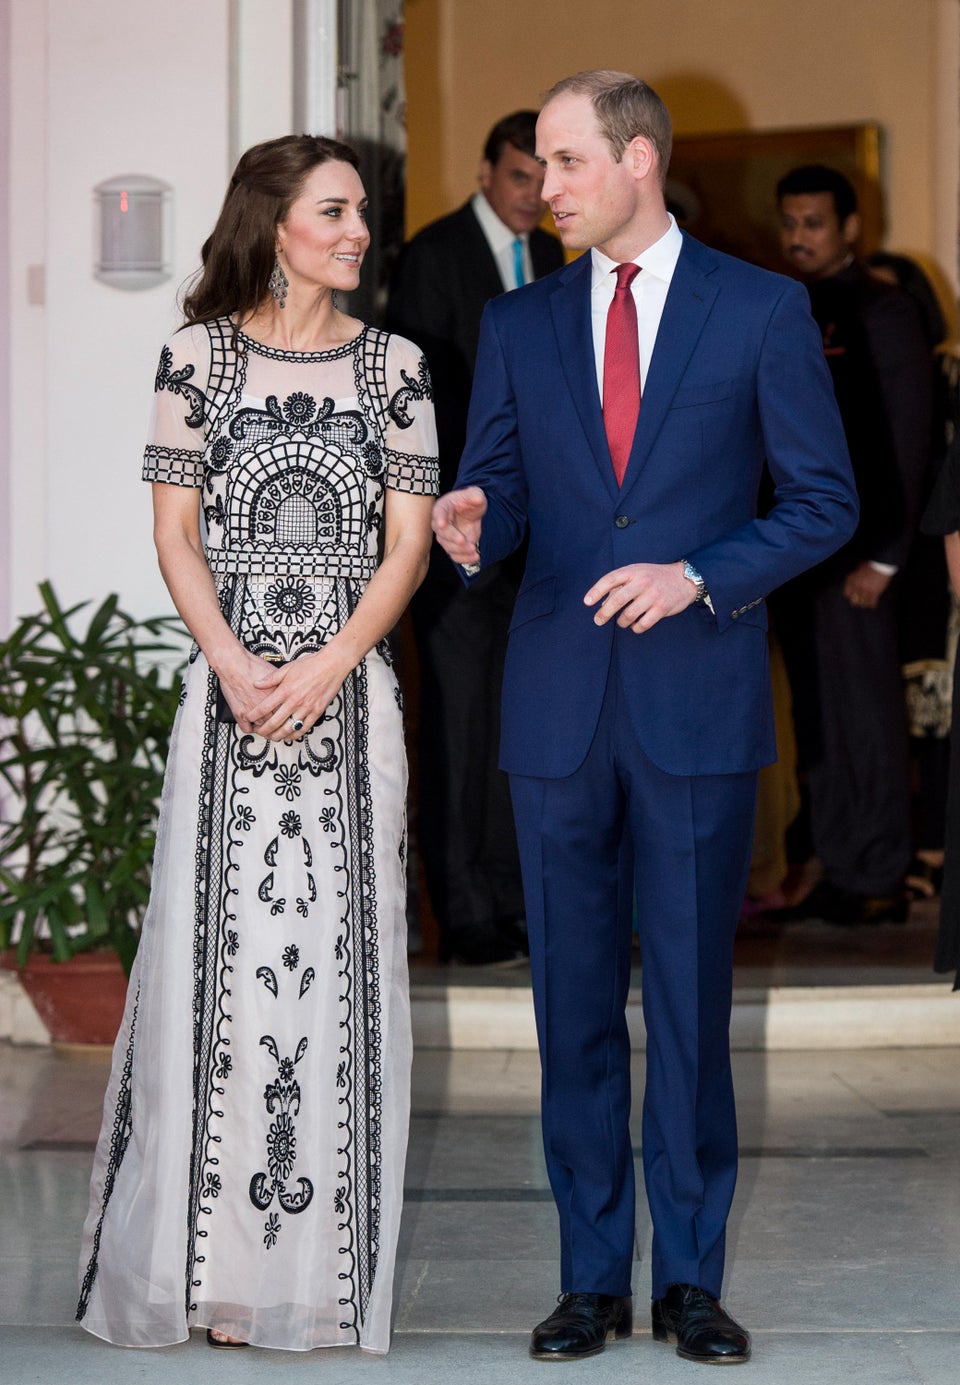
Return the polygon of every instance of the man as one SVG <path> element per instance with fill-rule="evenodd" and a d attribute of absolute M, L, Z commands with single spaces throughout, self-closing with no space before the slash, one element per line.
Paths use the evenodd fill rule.
<path fill-rule="evenodd" d="M 468 593 L 443 555 L 435 551 L 427 577 L 411 605 L 420 665 L 419 840 L 433 908 L 439 924 L 441 958 L 492 965 L 524 955 L 522 890 L 507 778 L 497 765 L 500 683 L 509 622 L 522 568 L 520 558 L 490 567 Z M 545 206 L 540 195 L 544 174 L 534 158 L 536 112 L 518 111 L 497 122 L 488 136 L 480 169 L 478 192 L 459 210 L 425 227 L 406 245 L 395 271 L 387 312 L 388 326 L 418 343 L 427 356 L 434 382 L 442 488 L 452 485 L 462 449 L 482 311 L 489 299 L 561 267 L 564 253 L 557 239 L 537 228 Z"/>
<path fill-rule="evenodd" d="M 739 1362 L 749 1358 L 749 1336 L 720 1308 L 725 1226 L 736 1177 L 737 1143 L 728 1036 L 732 988 L 732 942 L 747 873 L 757 768 L 774 757 L 763 598 L 773 587 L 826 556 L 852 533 L 858 511 L 844 440 L 816 329 L 800 286 L 710 250 L 680 232 L 665 207 L 662 187 L 671 147 L 670 115 L 651 88 L 624 73 L 591 72 L 565 80 L 551 90 L 538 120 L 537 153 L 545 172 L 544 194 L 567 249 L 591 251 L 549 279 L 491 303 L 485 313 L 459 488 L 437 501 L 433 525 L 441 544 L 468 575 L 513 551 L 529 524 L 529 552 L 505 661 L 501 762 L 510 774 L 523 873 L 542 1074 L 542 1114 L 546 1160 L 561 1224 L 560 1306 L 532 1333 L 531 1352 L 545 1359 L 579 1359 L 630 1333 L 635 1190 L 630 1132 L 630 1042 L 625 1019 L 631 955 L 630 901 L 635 886 L 642 956 L 647 1069 L 642 1132 L 644 1175 L 653 1224 L 653 1331 L 695 1362 Z M 755 499 L 765 459 L 776 491 L 772 509 L 758 520 Z"/>
<path fill-rule="evenodd" d="M 807 286 L 833 380 L 860 497 L 861 517 L 855 536 L 840 552 L 783 595 L 783 618 L 777 621 L 791 673 L 802 758 L 808 763 L 812 849 L 823 870 L 823 882 L 793 912 L 846 924 L 906 919 L 907 901 L 902 884 L 911 858 L 909 741 L 898 645 L 896 574 L 905 562 L 915 536 L 922 489 L 931 451 L 931 358 L 918 309 L 906 293 L 871 276 L 853 257 L 860 226 L 854 189 L 840 171 L 811 164 L 788 173 L 777 186 L 783 255 Z"/>

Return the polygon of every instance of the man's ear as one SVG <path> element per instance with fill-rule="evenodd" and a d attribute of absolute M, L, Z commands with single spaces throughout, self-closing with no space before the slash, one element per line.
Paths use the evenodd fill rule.
<path fill-rule="evenodd" d="M 627 161 L 635 175 L 640 178 L 656 175 L 657 159 L 655 150 L 650 140 L 638 134 L 630 143 L 624 151 L 623 159 Z"/>
<path fill-rule="evenodd" d="M 860 235 L 862 224 L 859 213 L 853 211 L 843 222 L 840 228 L 842 238 L 848 246 L 852 247 L 858 239 Z"/>
<path fill-rule="evenodd" d="M 492 180 L 494 166 L 488 159 L 482 159 L 480 165 L 478 179 L 479 186 L 484 192 L 488 189 Z"/>

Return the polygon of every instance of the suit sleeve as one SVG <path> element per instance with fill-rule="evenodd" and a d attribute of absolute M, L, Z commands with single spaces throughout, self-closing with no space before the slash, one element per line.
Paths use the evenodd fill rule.
<path fill-rule="evenodd" d="M 878 552 L 868 554 L 870 558 L 900 567 L 905 563 L 917 529 L 924 483 L 931 453 L 932 379 L 931 359 L 918 310 L 908 295 L 897 289 L 877 298 L 865 316 L 864 322 L 870 351 L 881 392 L 902 494 L 902 520 L 898 532 Z"/>
<path fill-rule="evenodd" d="M 856 529 L 859 507 L 847 446 L 830 376 L 823 354 L 821 335 L 809 311 L 807 295 L 800 285 L 787 282 L 773 307 L 759 351 L 756 379 L 756 402 L 768 468 L 774 484 L 774 502 L 767 514 L 686 555 L 703 575 L 715 607 L 719 628 L 724 628 L 782 584 L 828 557 L 848 540 Z"/>
<path fill-rule="evenodd" d="M 519 547 L 525 534 L 527 511 L 527 489 L 518 436 L 516 400 L 494 314 L 488 305 L 481 322 L 479 351 L 469 411 L 466 443 L 456 481 L 456 487 L 479 486 L 487 497 L 488 509 L 483 520 L 480 544 L 481 562 L 485 567 L 508 556 Z"/>

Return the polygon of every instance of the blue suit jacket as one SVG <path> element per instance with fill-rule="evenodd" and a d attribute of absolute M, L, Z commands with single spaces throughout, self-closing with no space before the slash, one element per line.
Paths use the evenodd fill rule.
<path fill-rule="evenodd" d="M 465 448 L 456 484 L 481 486 L 489 500 L 480 542 L 482 564 L 500 560 L 518 546 L 529 523 L 529 555 L 511 627 L 503 687 L 501 765 L 511 773 L 550 778 L 573 773 L 585 756 L 598 721 L 614 642 L 638 741 L 652 762 L 670 774 L 740 773 L 775 759 L 766 636 L 765 594 L 836 550 L 856 528 L 858 506 L 845 440 L 806 291 L 799 284 L 714 251 L 685 235 L 650 362 L 633 448 L 622 488 L 616 485 L 605 437 L 592 347 L 589 254 L 551 276 L 491 302 L 484 314 Z M 705 578 L 717 615 L 696 604 L 640 635 L 609 625 L 598 628 L 582 597 L 599 576 L 633 562 L 666 563 L 689 557 Z M 757 518 L 757 492 L 765 460 L 775 485 L 775 504 L 765 517 Z"/>

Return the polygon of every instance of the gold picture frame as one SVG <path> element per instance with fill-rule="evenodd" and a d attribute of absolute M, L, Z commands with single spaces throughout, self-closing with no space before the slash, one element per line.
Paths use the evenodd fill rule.
<path fill-rule="evenodd" d="M 849 178 L 857 192 L 862 228 L 859 249 L 865 256 L 880 248 L 883 227 L 880 177 L 881 131 L 876 123 L 676 137 L 666 187 L 668 205 L 684 228 L 708 245 L 773 270 L 786 271 L 779 243 L 776 186 L 779 179 L 796 166 L 818 162 L 837 169 Z"/>

